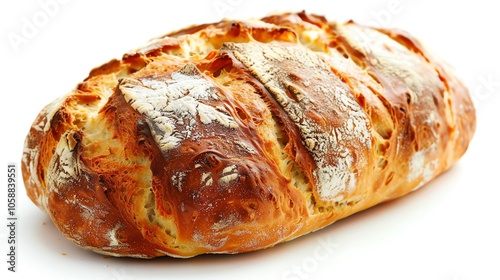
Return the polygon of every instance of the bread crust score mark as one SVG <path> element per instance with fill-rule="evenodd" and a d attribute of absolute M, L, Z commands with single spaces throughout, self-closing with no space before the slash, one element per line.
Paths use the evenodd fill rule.
<path fill-rule="evenodd" d="M 446 65 L 426 51 L 419 41 L 400 30 L 370 28 L 351 22 L 342 23 L 330 22 L 323 17 L 302 12 L 276 15 L 249 21 L 225 21 L 188 28 L 156 38 L 145 46 L 92 70 L 87 78 L 69 93 L 45 107 L 34 122 L 26 139 L 22 162 L 23 177 L 28 195 L 52 220 L 61 232 L 79 246 L 106 255 L 151 258 L 160 256 L 189 257 L 206 253 L 236 253 L 264 249 L 329 225 L 337 220 L 382 202 L 396 198 L 419 188 L 454 164 L 465 152 L 475 130 L 475 112 L 467 90 Z"/>

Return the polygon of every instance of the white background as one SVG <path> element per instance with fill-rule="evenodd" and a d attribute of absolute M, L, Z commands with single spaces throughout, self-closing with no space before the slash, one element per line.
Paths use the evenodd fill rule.
<path fill-rule="evenodd" d="M 499 157 L 500 88 L 498 28 L 500 24 L 498 9 L 485 1 L 393 1 L 389 0 L 371 1 L 271 1 L 212 0 L 204 1 L 85 1 L 67 0 L 46 12 L 41 4 L 51 0 L 2 1 L 0 5 L 0 58 L 1 130 L 0 231 L 0 273 L 2 279 L 102 279 L 115 280 L 148 279 L 419 279 L 433 280 L 500 279 L 500 208 Z M 264 16 L 275 11 L 299 11 L 303 9 L 324 15 L 329 19 L 344 21 L 350 19 L 367 24 L 405 29 L 422 40 L 428 47 L 451 64 L 470 89 L 476 103 L 478 123 L 476 134 L 467 153 L 454 167 L 419 190 L 401 199 L 381 205 L 338 222 L 322 230 L 267 250 L 232 256 L 204 256 L 183 260 L 166 257 L 153 260 L 139 260 L 123 258 L 107 258 L 78 248 L 62 236 L 43 213 L 28 200 L 21 180 L 18 189 L 18 273 L 7 272 L 6 182 L 7 162 L 20 163 L 23 142 L 33 120 L 44 105 L 72 89 L 91 69 L 144 43 L 150 38 L 193 24 L 217 21 L 224 17 L 245 19 Z M 32 22 L 37 29 L 23 35 L 22 31 Z"/>

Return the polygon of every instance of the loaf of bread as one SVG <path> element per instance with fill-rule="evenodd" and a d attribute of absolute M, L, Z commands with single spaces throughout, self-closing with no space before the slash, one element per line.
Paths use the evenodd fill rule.
<path fill-rule="evenodd" d="M 62 233 L 79 246 L 107 255 L 152 258 L 160 256 L 189 257 L 206 253 L 237 253 L 263 249 L 325 227 L 340 219 L 382 202 L 394 199 L 417 189 L 455 163 L 465 152 L 475 130 L 475 111 L 467 90 L 446 65 L 425 50 L 420 42 L 401 30 L 371 28 L 351 22 L 342 23 L 330 22 L 323 17 L 302 12 L 270 16 L 260 20 L 240 21 L 229 20 L 187 28 L 152 40 L 145 46 L 92 70 L 87 78 L 68 94 L 45 107 L 34 122 L 26 139 L 22 162 L 23 175 L 28 196 L 47 214 Z"/>

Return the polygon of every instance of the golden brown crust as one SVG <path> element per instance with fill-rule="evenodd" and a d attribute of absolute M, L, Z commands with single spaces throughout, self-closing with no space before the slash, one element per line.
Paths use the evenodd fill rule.
<path fill-rule="evenodd" d="M 225 21 L 188 28 L 154 39 L 148 45 L 93 70 L 75 90 L 44 108 L 34 123 L 26 140 L 22 169 L 27 192 L 32 201 L 45 211 L 63 234 L 80 246 L 103 254 L 149 258 L 166 255 L 186 258 L 205 253 L 238 253 L 266 248 L 328 225 L 339 219 L 387 200 L 396 198 L 418 188 L 450 167 L 466 150 L 475 130 L 475 112 L 467 90 L 445 65 L 428 53 L 417 40 L 399 30 L 374 29 L 352 23 L 332 23 L 323 17 L 302 13 L 270 16 L 258 21 Z"/>

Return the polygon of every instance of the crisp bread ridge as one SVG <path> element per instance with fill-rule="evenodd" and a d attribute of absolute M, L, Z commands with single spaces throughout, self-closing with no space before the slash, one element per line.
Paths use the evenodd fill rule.
<path fill-rule="evenodd" d="M 95 69 L 73 91 L 44 108 L 35 121 L 26 139 L 22 168 L 27 192 L 32 201 L 47 213 L 61 232 L 78 245 L 103 254 L 147 258 L 162 256 L 189 257 L 205 253 L 238 253 L 266 248 L 329 225 L 335 221 L 384 201 L 396 198 L 420 187 L 455 163 L 466 150 L 475 129 L 475 112 L 467 90 L 445 65 L 427 52 L 419 42 L 403 31 L 371 28 L 351 23 L 332 23 L 322 17 L 302 12 L 278 15 L 251 21 L 225 21 L 184 29 L 153 40 L 148 45 Z"/>

